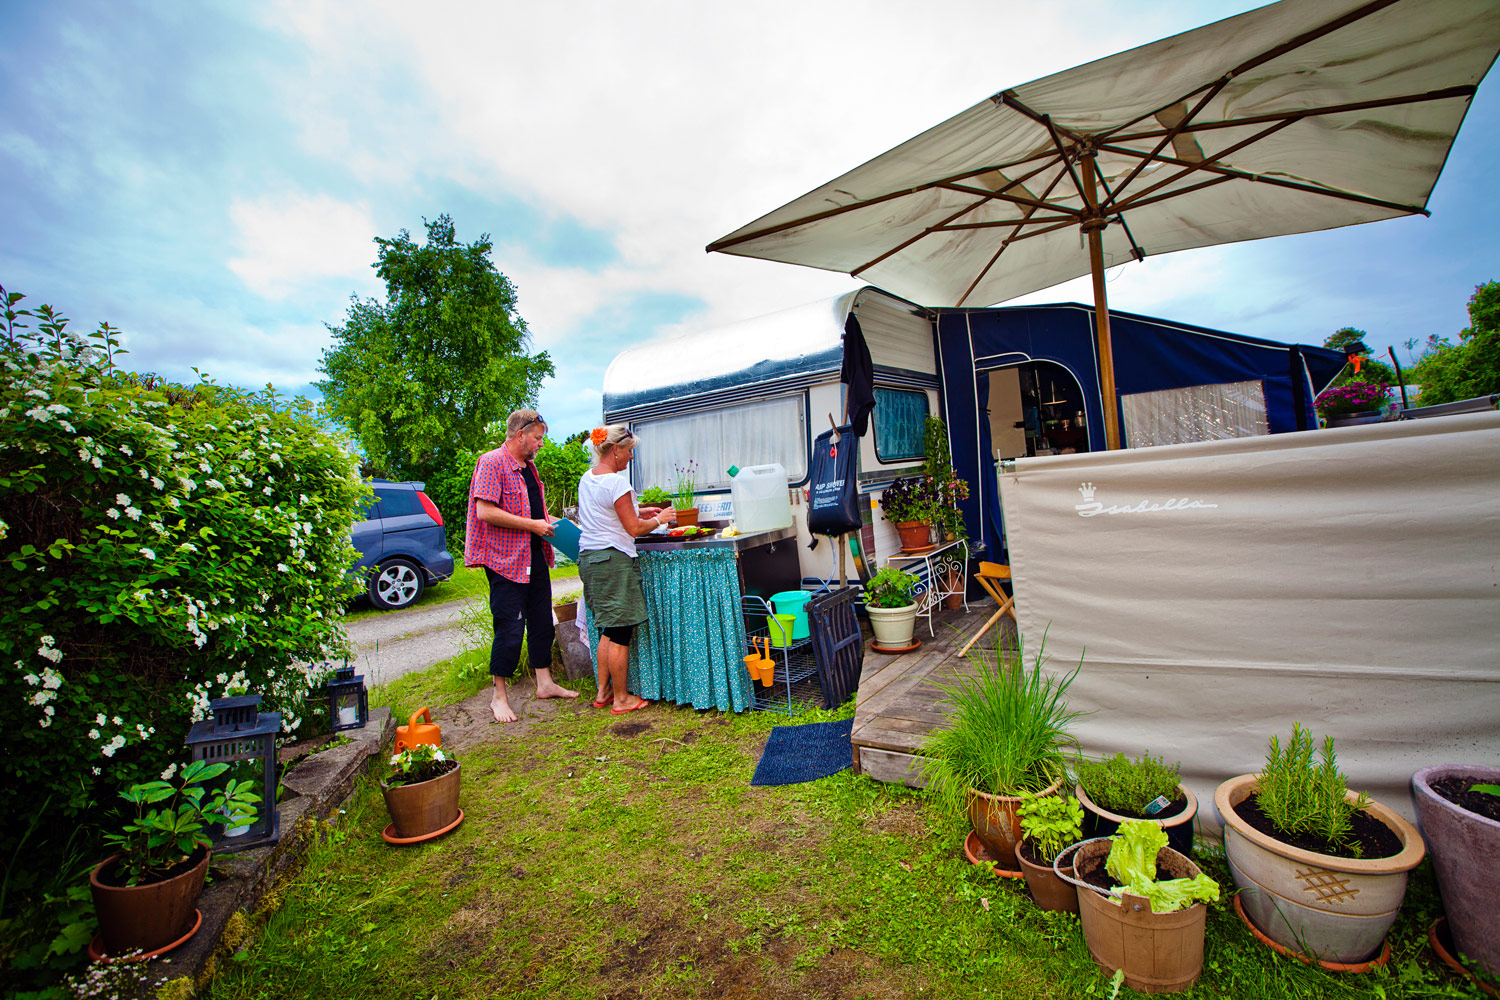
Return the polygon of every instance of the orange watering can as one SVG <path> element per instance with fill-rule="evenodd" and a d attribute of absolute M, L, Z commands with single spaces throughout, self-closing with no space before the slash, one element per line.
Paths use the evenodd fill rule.
<path fill-rule="evenodd" d="M 410 717 L 408 725 L 396 727 L 395 752 L 399 753 L 413 748 L 419 745 L 428 744 L 441 747 L 441 734 L 439 726 L 433 723 L 429 707 L 422 707 Z M 419 723 L 418 719 L 425 719 L 426 723 Z"/>

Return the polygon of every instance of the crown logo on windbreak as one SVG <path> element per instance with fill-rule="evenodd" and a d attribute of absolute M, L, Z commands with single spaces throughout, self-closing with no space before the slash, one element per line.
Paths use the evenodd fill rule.
<path fill-rule="evenodd" d="M 1084 502 L 1089 503 L 1094 502 L 1095 488 L 1093 482 L 1086 482 L 1081 484 L 1078 491 L 1082 496 Z"/>

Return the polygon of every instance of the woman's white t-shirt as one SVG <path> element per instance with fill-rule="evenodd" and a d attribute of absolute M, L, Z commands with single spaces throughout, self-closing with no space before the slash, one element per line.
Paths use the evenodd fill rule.
<path fill-rule="evenodd" d="M 578 514 L 581 530 L 579 552 L 614 548 L 634 558 L 637 554 L 634 537 L 627 532 L 620 520 L 614 505 L 618 498 L 632 492 L 633 488 L 623 473 L 607 473 L 599 475 L 587 470 L 580 479 L 578 497 Z"/>

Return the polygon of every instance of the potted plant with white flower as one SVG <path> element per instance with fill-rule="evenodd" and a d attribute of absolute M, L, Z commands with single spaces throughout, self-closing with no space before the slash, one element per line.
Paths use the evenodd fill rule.
<path fill-rule="evenodd" d="M 214 789 L 208 785 L 228 769 L 226 764 L 194 761 L 177 774 L 171 766 L 160 780 L 135 785 L 120 795 L 134 806 L 134 815 L 116 832 L 106 834 L 104 840 L 118 852 L 92 869 L 90 883 L 100 928 L 101 953 L 113 956 L 137 950 L 154 955 L 186 940 L 197 929 L 196 902 L 204 886 L 210 851 L 210 825 L 233 826 L 254 818 L 259 797 L 252 783 L 230 779 Z"/>
<path fill-rule="evenodd" d="M 389 843 L 409 843 L 428 840 L 448 832 L 462 821 L 462 812 L 458 804 L 461 781 L 461 768 L 458 761 L 433 744 L 420 744 L 390 757 L 391 773 L 381 783 L 384 798 L 392 822 L 383 835 Z"/>

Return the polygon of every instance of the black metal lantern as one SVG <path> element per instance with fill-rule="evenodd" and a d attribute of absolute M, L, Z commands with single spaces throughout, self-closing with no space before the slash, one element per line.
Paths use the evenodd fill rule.
<path fill-rule="evenodd" d="M 329 705 L 329 713 L 331 728 L 334 732 L 365 727 L 368 718 L 368 694 L 364 684 L 363 675 L 354 675 L 354 668 L 346 666 L 336 670 L 326 687 Z"/>
<path fill-rule="evenodd" d="M 214 850 L 227 853 L 274 843 L 279 839 L 279 811 L 276 807 L 276 774 L 277 762 L 275 741 L 281 727 L 281 713 L 259 713 L 261 695 L 245 695 L 211 700 L 212 718 L 194 724 L 185 740 L 194 761 L 229 764 L 233 775 L 235 763 L 259 759 L 262 778 L 261 799 L 255 819 L 247 825 L 233 828 L 214 826 Z"/>

